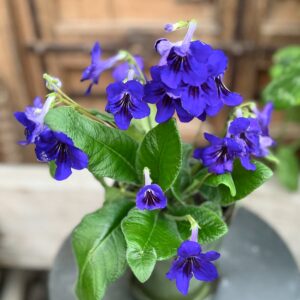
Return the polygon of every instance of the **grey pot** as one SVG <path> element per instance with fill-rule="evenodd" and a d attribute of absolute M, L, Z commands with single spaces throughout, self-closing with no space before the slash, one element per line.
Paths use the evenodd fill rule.
<path fill-rule="evenodd" d="M 277 233 L 267 224 L 254 214 L 244 209 L 239 209 L 232 223 L 230 233 L 225 237 L 221 251 L 222 258 L 218 267 L 221 273 L 221 278 L 215 293 L 207 296 L 211 290 L 215 290 L 213 286 L 199 285 L 200 289 L 194 288 L 194 294 L 187 298 L 175 297 L 170 295 L 169 300 L 176 300 L 187 299 L 200 300 L 205 299 L 220 300 L 300 300 L 300 275 L 294 260 L 289 250 Z M 129 271 L 109 288 L 104 299 L 109 300 L 155 300 L 166 299 L 168 290 L 173 293 L 173 283 L 167 282 L 164 276 L 164 270 L 156 272 L 145 285 L 140 285 L 133 281 L 132 276 Z M 69 238 L 67 239 L 59 252 L 50 275 L 49 286 L 50 300 L 76 300 L 74 288 L 77 272 Z M 158 268 L 167 269 L 164 264 Z M 193 285 L 197 284 L 196 280 Z"/>

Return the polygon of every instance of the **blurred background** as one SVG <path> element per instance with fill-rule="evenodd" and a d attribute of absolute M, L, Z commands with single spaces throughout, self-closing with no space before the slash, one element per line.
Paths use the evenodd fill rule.
<path fill-rule="evenodd" d="M 46 95 L 42 74 L 46 72 L 60 78 L 65 92 L 84 106 L 105 109 L 105 88 L 111 79 L 109 72 L 104 74 L 99 85 L 94 88 L 91 97 L 83 96 L 87 85 L 80 82 L 81 72 L 90 62 L 89 52 L 94 42 L 99 41 L 106 57 L 114 55 L 121 47 L 144 57 L 147 69 L 157 61 L 158 57 L 153 48 L 155 40 L 166 35 L 162 30 L 165 23 L 194 18 L 199 22 L 197 37 L 204 41 L 224 50 L 229 57 L 229 67 L 225 79 L 229 88 L 240 93 L 247 99 L 261 100 L 261 92 L 270 80 L 269 73 L 273 54 L 282 47 L 300 44 L 300 0 L 153 0 L 149 1 L 133 0 L 0 0 L 0 198 L 0 288 L 4 300 L 47 300 L 46 285 L 47 273 L 61 242 L 85 213 L 100 205 L 102 191 L 88 174 L 78 174 L 63 184 L 54 182 L 48 175 L 46 168 L 36 164 L 32 147 L 22 148 L 16 144 L 23 137 L 23 128 L 16 123 L 12 117 L 13 111 L 22 110 L 37 96 Z M 252 208 L 275 226 L 289 243 L 296 258 L 300 262 L 300 240 L 294 237 L 297 219 L 296 212 L 300 210 L 300 199 L 298 191 L 291 194 L 277 185 L 276 181 L 266 187 L 269 197 Z M 282 124 L 283 113 L 276 111 L 271 129 L 275 136 L 287 126 L 285 133 L 287 141 L 299 138 L 299 125 L 292 123 Z M 183 137 L 191 142 L 199 133 L 199 121 L 181 127 Z M 226 109 L 221 116 L 213 119 L 200 130 L 219 132 L 223 129 Z M 169 35 L 170 39 L 180 39 L 184 33 L 180 31 Z M 282 201 L 290 201 L 288 208 L 281 208 Z M 272 188 L 278 189 L 275 196 L 269 193 Z"/>

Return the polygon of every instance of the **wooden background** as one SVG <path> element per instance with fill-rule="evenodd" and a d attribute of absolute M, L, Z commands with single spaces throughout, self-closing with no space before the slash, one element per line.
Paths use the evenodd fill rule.
<path fill-rule="evenodd" d="M 258 98 L 262 88 L 268 81 L 267 71 L 272 53 L 278 48 L 286 45 L 300 43 L 300 0 L 153 0 L 149 1 L 131 0 L 0 0 L 0 125 L 0 161 L 13 162 L 29 161 L 33 159 L 32 149 L 20 149 L 15 142 L 22 137 L 22 128 L 16 124 L 11 116 L 14 110 L 21 110 L 37 95 L 43 96 L 45 92 L 41 74 L 47 72 L 61 78 L 63 82 L 65 91 L 86 105 L 103 109 L 105 104 L 104 93 L 105 86 L 111 79 L 108 74 L 102 77 L 101 83 L 88 99 L 83 96 L 86 85 L 79 82 L 82 69 L 89 64 L 89 51 L 94 41 L 99 40 L 103 46 L 105 55 L 111 55 L 121 47 L 144 56 L 149 65 L 154 64 L 158 58 L 152 48 L 156 39 L 165 34 L 162 29 L 164 23 L 184 19 L 195 18 L 199 21 L 198 35 L 201 39 L 225 50 L 230 57 L 230 64 L 226 79 L 230 87 L 242 93 L 245 98 Z M 185 134 L 196 128 L 196 122 L 185 126 Z M 214 125 L 223 126 L 216 120 Z M 171 38 L 176 38 L 175 33 Z"/>

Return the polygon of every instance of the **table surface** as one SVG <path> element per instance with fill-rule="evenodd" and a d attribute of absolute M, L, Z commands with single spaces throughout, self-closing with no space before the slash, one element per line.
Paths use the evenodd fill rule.
<path fill-rule="evenodd" d="M 99 207 L 103 200 L 104 190 L 88 171 L 75 172 L 68 180 L 61 182 L 56 181 L 50 178 L 47 167 L 43 165 L 0 165 L 0 266 L 45 269 L 49 269 L 60 246 L 66 237 L 86 213 L 93 211 Z M 300 209 L 300 192 L 290 193 L 280 186 L 275 177 L 247 198 L 239 202 L 239 204 L 256 213 L 274 228 L 288 245 L 300 267 L 300 237 L 299 233 L 300 223 L 299 213 Z"/>

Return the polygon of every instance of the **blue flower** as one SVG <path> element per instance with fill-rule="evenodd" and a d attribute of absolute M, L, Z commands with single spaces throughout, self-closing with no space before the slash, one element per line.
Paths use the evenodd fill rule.
<path fill-rule="evenodd" d="M 128 129 L 132 118 L 140 119 L 145 117 L 150 114 L 150 109 L 147 104 L 143 100 L 144 92 L 144 88 L 142 84 L 135 80 L 130 80 L 124 83 L 122 82 L 116 82 L 109 85 L 106 90 L 108 102 L 106 107 L 106 111 L 113 114 L 117 125 L 120 129 L 124 130 Z"/>
<path fill-rule="evenodd" d="M 156 43 L 156 48 L 162 55 L 163 62 L 160 62 L 161 69 L 161 79 L 168 87 L 176 89 L 182 82 L 187 84 L 196 85 L 203 83 L 207 79 L 208 73 L 206 62 L 212 50 L 210 46 L 198 41 L 191 41 L 196 27 L 196 22 L 189 22 L 189 27 L 186 35 L 183 41 L 178 43 L 173 44 L 168 41 L 163 39 Z"/>
<path fill-rule="evenodd" d="M 81 81 L 91 80 L 91 82 L 87 90 L 86 89 L 86 94 L 90 94 L 92 88 L 94 84 L 98 84 L 101 74 L 106 70 L 111 68 L 117 61 L 121 59 L 120 55 L 118 54 L 106 60 L 101 60 L 101 49 L 100 45 L 97 41 L 93 47 L 91 51 L 91 64 L 83 71 Z"/>
<path fill-rule="evenodd" d="M 25 134 L 26 140 L 18 142 L 22 145 L 27 145 L 35 142 L 35 140 L 39 134 L 43 131 L 46 126 L 44 124 L 44 119 L 46 115 L 50 108 L 51 104 L 54 99 L 53 97 L 49 97 L 43 105 L 42 101 L 40 97 L 36 97 L 34 100 L 33 106 L 27 106 L 24 112 L 15 112 L 14 115 L 17 120 L 25 127 Z"/>
<path fill-rule="evenodd" d="M 146 83 L 144 91 L 145 91 L 144 100 L 148 103 L 155 103 L 157 107 L 156 122 L 161 123 L 165 122 L 173 116 L 176 111 L 180 121 L 185 122 L 189 122 L 194 117 L 182 108 L 180 96 L 180 90 L 175 90 L 170 88 L 161 81 L 160 68 L 156 66 L 151 68 L 152 81 Z"/>
<path fill-rule="evenodd" d="M 201 160 L 204 166 L 208 168 L 209 172 L 217 174 L 222 174 L 228 172 L 232 172 L 233 168 L 233 163 L 238 154 L 242 152 L 243 148 L 238 142 L 231 138 L 226 137 L 222 138 L 217 137 L 211 134 L 205 133 L 204 135 L 206 139 L 210 142 L 210 145 L 202 149 L 196 149 L 194 152 L 194 158 Z"/>
<path fill-rule="evenodd" d="M 143 210 L 149 210 L 162 209 L 166 207 L 167 205 L 167 199 L 160 186 L 156 184 L 147 184 L 138 191 L 136 198 L 136 205 L 138 209 Z"/>
<path fill-rule="evenodd" d="M 129 70 L 132 68 L 133 68 L 135 74 L 139 74 L 139 73 L 136 67 L 131 65 L 127 62 L 124 62 L 122 63 L 116 67 L 115 68 L 112 74 L 114 79 L 117 81 L 122 81 L 126 79 L 128 75 Z M 136 62 L 141 71 L 144 67 L 143 58 L 140 56 L 134 56 Z"/>
<path fill-rule="evenodd" d="M 242 146 L 243 150 L 239 155 L 240 160 L 244 168 L 250 170 L 254 170 L 256 169 L 255 165 L 251 161 L 251 155 L 259 157 L 261 153 L 260 143 L 261 129 L 258 123 L 258 120 L 254 118 L 247 118 L 241 117 L 233 120 L 230 124 L 228 130 L 228 135 L 235 139 L 238 143 Z"/>
<path fill-rule="evenodd" d="M 73 169 L 80 170 L 88 167 L 88 157 L 83 151 L 74 146 L 73 140 L 63 133 L 59 132 L 54 132 L 49 129 L 47 129 L 41 132 L 35 143 L 36 145 L 35 151 L 37 157 L 40 161 L 45 162 L 55 161 L 56 167 L 55 175 L 54 176 L 56 180 L 63 180 L 67 178 L 71 175 Z"/>
<path fill-rule="evenodd" d="M 179 248 L 177 253 L 178 257 L 174 260 L 171 267 L 169 271 L 166 275 L 169 280 L 176 280 L 176 285 L 178 290 L 184 295 L 188 294 L 190 280 L 191 280 L 193 276 L 198 280 L 208 282 L 215 281 L 218 277 L 218 272 L 216 268 L 212 262 L 216 260 L 220 257 L 219 253 L 215 251 L 209 251 L 203 254 L 202 250 L 201 245 L 195 241 L 184 241 Z"/>
<path fill-rule="evenodd" d="M 229 106 L 236 106 L 241 104 L 243 100 L 242 96 L 240 94 L 233 92 L 230 91 L 224 84 L 221 76 L 219 76 L 215 78 L 215 80 L 218 92 L 218 96 L 224 104 L 228 105 Z"/>
<path fill-rule="evenodd" d="M 271 120 L 272 114 L 274 107 L 272 103 L 270 102 L 266 104 L 262 111 L 259 111 L 255 106 L 254 111 L 255 114 L 261 129 L 263 135 L 265 136 L 269 136 L 269 127 Z"/>
<path fill-rule="evenodd" d="M 247 169 L 251 170 L 255 170 L 255 165 L 251 163 L 250 159 L 250 155 L 258 157 L 264 157 L 269 154 L 269 147 L 274 146 L 274 141 L 269 135 L 265 135 L 266 133 L 268 134 L 268 124 L 270 120 L 270 113 L 267 109 L 268 112 L 257 118 L 246 118 L 242 117 L 234 119 L 231 123 L 228 130 L 228 134 L 241 144 L 243 146 L 244 150 L 240 156 L 241 162 L 243 166 Z"/>

